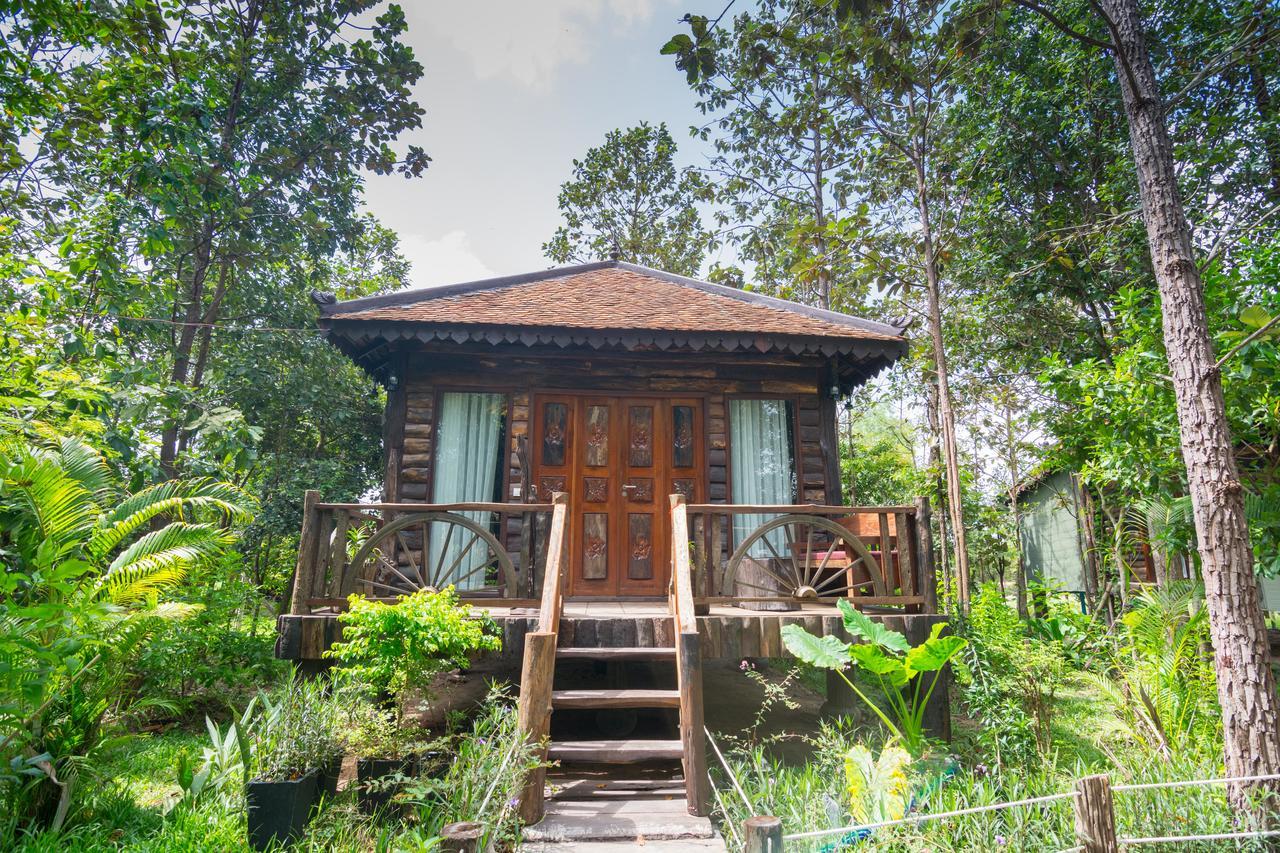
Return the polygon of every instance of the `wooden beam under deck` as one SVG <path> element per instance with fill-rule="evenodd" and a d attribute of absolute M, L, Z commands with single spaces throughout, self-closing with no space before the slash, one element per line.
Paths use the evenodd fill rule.
<path fill-rule="evenodd" d="M 696 617 L 704 660 L 733 660 L 789 656 L 781 641 L 781 629 L 787 624 L 799 624 L 811 633 L 849 638 L 837 607 L 827 603 L 803 603 L 797 611 L 751 611 L 712 601 L 706 615 Z M 557 644 L 562 648 L 641 649 L 650 648 L 674 648 L 676 637 L 665 601 L 614 601 L 566 601 Z M 276 657 L 298 661 L 321 659 L 323 651 L 342 636 L 337 614 L 280 615 Z M 537 630 L 537 608 L 517 606 L 484 608 L 500 627 L 504 647 L 498 658 L 518 664 L 522 659 L 525 635 Z M 871 618 L 907 636 L 914 644 L 925 640 L 934 624 L 947 618 L 940 614 L 870 613 Z"/>

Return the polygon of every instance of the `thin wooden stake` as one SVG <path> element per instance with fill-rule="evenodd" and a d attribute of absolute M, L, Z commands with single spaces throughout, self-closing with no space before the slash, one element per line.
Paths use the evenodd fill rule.
<path fill-rule="evenodd" d="M 1075 830 L 1080 849 L 1087 853 L 1118 853 L 1119 847 L 1116 836 L 1115 820 L 1113 800 L 1109 778 L 1105 773 L 1081 778 L 1076 784 L 1077 795 L 1074 802 Z"/>

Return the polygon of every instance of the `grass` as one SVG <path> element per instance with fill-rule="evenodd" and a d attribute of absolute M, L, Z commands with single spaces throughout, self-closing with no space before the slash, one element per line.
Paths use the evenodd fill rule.
<path fill-rule="evenodd" d="M 1129 742 L 1102 696 L 1083 679 L 1072 679 L 1062 687 L 1056 700 L 1052 750 L 1036 767 L 990 768 L 975 746 L 971 722 L 958 719 L 951 776 L 939 784 L 945 762 L 942 758 L 926 764 L 915 781 L 915 812 L 926 815 L 1071 791 L 1077 778 L 1097 772 L 1110 773 L 1113 784 L 1211 778 L 1223 775 L 1218 744 L 1206 744 L 1200 756 L 1171 763 L 1157 759 Z M 850 825 L 845 801 L 843 755 L 856 741 L 879 747 L 884 735 L 864 726 L 828 726 L 814 738 L 812 757 L 804 764 L 779 759 L 781 752 L 766 745 L 733 750 L 729 760 L 752 805 L 749 809 L 724 778 L 718 779 L 725 807 L 720 813 L 732 850 L 735 829 L 751 813 L 780 816 L 786 834 Z M 1070 799 L 878 830 L 871 838 L 857 845 L 837 834 L 789 843 L 788 851 L 848 850 L 871 851 L 969 851 L 996 848 L 1023 851 L 1059 851 L 1076 846 Z M 1114 793 L 1119 834 L 1131 837 L 1215 833 L 1242 830 L 1241 817 L 1228 803 L 1223 786 Z M 1223 841 L 1162 848 L 1189 850 L 1224 849 Z M 1233 849 L 1265 849 L 1261 842 L 1245 842 Z"/>
<path fill-rule="evenodd" d="M 0 847 L 30 853 L 49 851 L 129 851 L 135 853 L 180 853 L 200 851 L 248 851 L 243 793 L 235 791 L 225 803 L 208 796 L 194 806 L 181 804 L 174 763 L 183 751 L 197 759 L 207 737 L 204 732 L 175 728 L 164 732 L 136 736 L 102 767 L 93 780 L 82 779 L 82 805 L 63 832 L 29 835 L 0 834 Z M 404 822 L 381 815 L 368 817 L 358 812 L 353 786 L 338 794 L 309 824 L 306 836 L 290 850 L 313 851 L 413 853 L 436 850 L 439 842 L 433 833 L 444 823 L 477 817 L 494 829 L 494 842 L 511 844 L 519 840 L 511 798 L 518 789 L 529 761 L 528 750 L 513 750 L 515 713 L 504 700 L 494 699 L 473 719 L 459 719 L 446 750 L 454 757 L 443 780 L 421 780 L 409 788 L 415 802 Z"/>

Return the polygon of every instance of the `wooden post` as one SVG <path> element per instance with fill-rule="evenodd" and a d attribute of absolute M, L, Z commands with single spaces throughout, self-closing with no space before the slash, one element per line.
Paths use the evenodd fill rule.
<path fill-rule="evenodd" d="M 755 816 L 745 820 L 742 825 L 744 840 L 744 853 L 782 853 L 783 848 L 782 829 L 782 823 L 779 818 L 770 816 Z"/>
<path fill-rule="evenodd" d="M 320 520 L 316 506 L 320 501 L 320 492 L 316 490 L 307 490 L 304 494 L 302 513 L 302 526 L 290 605 L 290 613 L 294 615 L 304 615 L 310 612 L 306 602 L 311 593 L 314 575 L 316 570 Z"/>
<path fill-rule="evenodd" d="M 440 850 L 444 853 L 479 853 L 480 849 L 479 845 L 484 833 L 484 828 L 482 824 L 475 822 L 459 822 L 446 825 L 442 828 Z"/>
<path fill-rule="evenodd" d="M 1076 782 L 1076 796 L 1074 803 L 1075 830 L 1080 849 L 1088 853 L 1118 853 L 1119 849 L 1116 834 L 1113 800 L 1109 778 L 1105 773 L 1082 778 Z"/>
<path fill-rule="evenodd" d="M 536 756 L 545 761 L 547 739 L 549 728 L 557 635 L 553 632 L 539 631 L 526 634 L 518 715 L 518 730 L 528 743 L 536 744 Z M 520 815 L 525 824 L 536 824 L 544 815 L 545 766 L 540 766 L 531 771 L 520 798 Z"/>
<path fill-rule="evenodd" d="M 689 814 L 700 816 L 709 815 L 709 780 L 706 753 L 702 668 L 699 634 L 695 631 L 680 633 L 677 638 L 678 649 L 679 682 L 681 686 L 680 704 L 681 736 L 685 761 L 684 771 Z"/>
<path fill-rule="evenodd" d="M 700 642 L 692 595 L 687 502 L 683 495 L 670 495 L 672 548 L 672 578 L 669 603 L 676 640 L 676 668 L 680 697 L 679 717 L 687 803 L 690 815 L 706 816 L 709 812 L 709 784 L 705 742 L 702 673 Z"/>
<path fill-rule="evenodd" d="M 924 596 L 924 612 L 929 613 L 939 613 L 937 602 L 937 583 L 932 538 L 930 502 L 927 497 L 921 496 L 916 499 L 916 533 L 918 544 L 918 570 L 920 574 L 919 592 Z"/>

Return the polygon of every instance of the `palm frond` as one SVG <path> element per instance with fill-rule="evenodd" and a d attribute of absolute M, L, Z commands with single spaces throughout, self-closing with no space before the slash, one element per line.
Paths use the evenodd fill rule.
<path fill-rule="evenodd" d="M 58 451 L 58 462 L 63 471 L 104 503 L 116 494 L 115 478 L 112 471 L 101 454 L 95 449 L 72 437 L 68 437 L 61 441 Z"/>
<path fill-rule="evenodd" d="M 241 522 L 249 520 L 248 501 L 243 492 L 228 484 L 205 480 L 191 482 L 169 481 L 144 489 L 122 502 L 103 519 L 87 545 L 87 551 L 95 559 L 103 558 L 122 542 L 149 524 L 154 519 L 169 513 L 184 518 L 192 513 L 207 512 L 215 513 L 223 519 Z"/>
<path fill-rule="evenodd" d="M 108 573 L 148 556 L 179 547 L 192 548 L 209 557 L 217 556 L 233 539 L 230 533 L 212 524 L 191 524 L 183 522 L 172 522 L 159 530 L 151 532 L 139 538 L 118 554 L 108 567 Z"/>
<path fill-rule="evenodd" d="M 32 548 L 40 541 L 51 540 L 59 546 L 75 542 L 84 537 L 95 525 L 100 509 L 92 493 L 83 483 L 67 474 L 56 462 L 39 453 L 28 452 L 7 461 L 0 484 L 7 502 L 18 518 L 16 535 Z M 59 553 L 66 551 L 60 546 Z"/>

